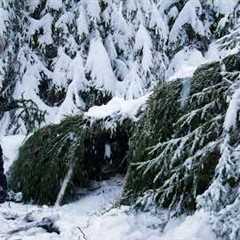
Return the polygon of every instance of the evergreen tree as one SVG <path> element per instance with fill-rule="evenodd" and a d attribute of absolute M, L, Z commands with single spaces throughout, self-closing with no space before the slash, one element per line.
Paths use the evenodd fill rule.
<path fill-rule="evenodd" d="M 134 0 L 90 1 L 85 0 L 77 1 L 70 0 L 58 1 L 49 0 L 43 1 L 20 1 L 14 0 L 4 4 L 5 12 L 11 17 L 6 39 L 10 39 L 5 50 L 5 41 L 1 40 L 0 49 L 4 48 L 4 55 L 1 59 L 0 69 L 4 69 L 1 76 L 4 89 L 8 89 L 9 96 L 31 98 L 43 111 L 47 111 L 50 120 L 53 111 L 58 111 L 61 115 L 65 111 L 74 113 L 85 110 L 95 103 L 100 104 L 110 100 L 112 96 L 117 96 L 129 98 L 135 98 L 151 91 L 157 83 L 164 82 L 167 69 L 175 55 L 187 48 L 197 50 L 203 54 L 207 51 L 210 39 L 217 38 L 230 31 L 235 25 L 234 18 L 238 13 L 238 7 L 231 4 L 225 9 L 221 2 L 215 1 L 209 2 L 197 0 L 179 1 L 174 0 L 164 1 L 143 0 L 139 1 Z M 66 109 L 65 98 L 74 99 L 77 94 L 72 95 L 72 73 L 71 67 L 77 56 L 81 56 L 86 75 L 82 81 L 86 78 L 89 86 L 84 85 L 84 89 L 78 88 L 78 106 L 72 100 L 70 105 L 72 109 Z M 89 62 L 94 44 L 93 38 L 97 38 L 102 50 L 98 60 L 107 63 L 108 75 L 104 81 L 96 78 L 89 68 Z M 24 126 L 14 117 L 15 113 L 11 112 L 10 122 L 24 131 Z M 104 99 L 100 100 L 107 92 L 111 93 Z M 101 97 L 96 101 L 96 91 Z M 99 67 L 101 65 L 95 58 L 95 62 Z M 13 72 L 9 66 L 15 66 Z M 32 79 L 30 85 L 28 79 Z M 90 95 L 91 101 L 86 95 Z M 131 82 L 129 76 L 133 77 Z"/>

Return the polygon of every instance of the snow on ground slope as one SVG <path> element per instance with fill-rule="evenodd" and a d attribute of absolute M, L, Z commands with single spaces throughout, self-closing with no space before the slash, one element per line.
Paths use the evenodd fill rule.
<path fill-rule="evenodd" d="M 119 207 L 118 202 L 121 194 L 123 182 L 123 178 L 118 176 L 109 180 L 98 183 L 98 188 L 93 191 L 83 193 L 82 197 L 77 201 L 60 207 L 41 207 L 30 205 L 26 205 L 19 203 L 6 203 L 0 206 L 0 240 L 85 240 L 98 240 L 102 239 L 107 240 L 183 240 L 216 240 L 208 224 L 208 215 L 203 212 L 198 212 L 193 216 L 183 217 L 171 220 L 166 226 L 167 211 L 162 211 L 157 213 L 151 212 L 136 212 L 125 206 Z M 11 136 L 0 139 L 3 144 L 4 155 L 7 155 L 9 163 L 14 161 L 17 155 L 17 150 L 24 138 L 23 136 Z M 36 223 L 40 222 L 45 218 L 53 219 L 57 228 L 58 228 L 61 234 L 53 233 L 48 233 L 44 230 L 36 226 Z M 162 227 L 166 225 L 165 230 Z"/>

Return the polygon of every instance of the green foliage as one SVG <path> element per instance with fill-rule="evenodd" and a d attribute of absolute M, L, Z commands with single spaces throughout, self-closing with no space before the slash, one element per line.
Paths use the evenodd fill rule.
<path fill-rule="evenodd" d="M 115 129 L 105 128 L 105 121 L 101 120 L 92 122 L 80 116 L 74 117 L 67 117 L 64 121 L 57 125 L 48 126 L 34 133 L 21 148 L 18 160 L 13 165 L 9 173 L 9 184 L 11 189 L 17 192 L 21 191 L 25 202 L 31 201 L 38 204 L 54 204 L 56 200 L 64 179 L 67 174 L 70 167 L 73 166 L 73 174 L 69 182 L 64 199 L 66 201 L 73 196 L 77 188 L 83 187 L 87 187 L 91 180 L 99 180 L 109 177 L 109 175 L 117 172 L 122 174 L 126 167 L 126 162 L 123 161 L 125 154 L 128 149 L 128 140 L 130 129 L 132 125 L 131 120 L 126 120 L 121 123 L 116 123 Z M 107 143 L 111 148 L 111 156 L 105 156 L 105 149 Z"/>
<path fill-rule="evenodd" d="M 233 71 L 240 71 L 240 55 L 239 53 L 237 54 L 230 55 L 223 60 L 225 67 L 226 71 L 230 72 Z"/>
<path fill-rule="evenodd" d="M 226 81 L 227 73 L 221 73 L 222 65 L 218 62 L 201 66 L 195 71 L 193 78 L 189 80 L 191 85 L 189 95 L 183 100 L 184 83 L 187 79 L 180 79 L 157 87 L 151 97 L 148 103 L 148 109 L 144 117 L 139 124 L 133 136 L 130 141 L 129 159 L 130 165 L 123 200 L 134 201 L 139 197 L 141 198 L 148 190 L 153 191 L 156 202 L 163 207 L 174 208 L 179 212 L 196 209 L 196 196 L 204 192 L 209 185 L 214 175 L 216 165 L 220 157 L 220 150 L 219 145 L 223 128 L 224 116 L 228 107 L 227 100 L 227 91 L 230 84 Z"/>

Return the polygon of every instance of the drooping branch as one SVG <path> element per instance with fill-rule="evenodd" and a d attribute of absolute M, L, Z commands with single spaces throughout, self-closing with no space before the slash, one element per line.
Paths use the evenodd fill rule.
<path fill-rule="evenodd" d="M 39 127 L 45 120 L 46 111 L 44 111 L 40 110 L 36 103 L 30 99 L 24 99 L 23 95 L 20 99 L 7 98 L 2 95 L 0 95 L 0 112 L 3 112 L 2 113 L 14 110 L 20 110 L 16 113 L 16 117 L 24 122 L 28 133 L 37 126 Z"/>

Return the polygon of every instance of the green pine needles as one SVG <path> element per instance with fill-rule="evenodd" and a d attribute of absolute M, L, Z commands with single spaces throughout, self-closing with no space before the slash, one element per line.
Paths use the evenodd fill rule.
<path fill-rule="evenodd" d="M 132 126 L 132 122 L 127 119 L 122 122 L 117 122 L 114 128 L 106 128 L 104 120 L 95 121 L 93 122 L 80 116 L 68 117 L 58 125 L 51 125 L 43 128 L 34 133 L 25 143 L 21 148 L 18 160 L 13 164 L 9 174 L 9 188 L 17 192 L 22 192 L 24 201 L 28 202 L 30 201 L 37 204 L 47 204 L 51 205 L 55 204 L 65 178 L 70 168 L 74 169 L 72 174 L 71 174 L 63 201 L 64 202 L 75 196 L 78 188 L 89 186 L 90 181 L 95 180 L 101 180 L 109 177 L 111 174 L 122 173 L 126 170 L 126 163 L 124 157 L 128 148 L 128 135 Z M 106 143 L 111 150 L 106 157 Z"/>
<path fill-rule="evenodd" d="M 224 63 L 216 62 L 204 65 L 197 69 L 191 79 L 180 79 L 167 83 L 156 88 L 148 103 L 148 109 L 144 117 L 140 122 L 133 136 L 130 141 L 129 160 L 131 163 L 128 174 L 123 200 L 130 202 L 138 200 L 138 203 L 144 202 L 144 196 L 150 192 L 159 206 L 163 207 L 173 209 L 180 213 L 196 209 L 196 197 L 205 192 L 213 180 L 216 166 L 221 156 L 220 149 L 220 143 L 222 142 L 223 124 L 228 106 L 227 99 L 229 92 L 230 85 L 237 79 L 238 72 L 223 72 L 223 67 L 227 68 L 229 61 L 237 61 L 230 58 L 223 60 Z"/>

